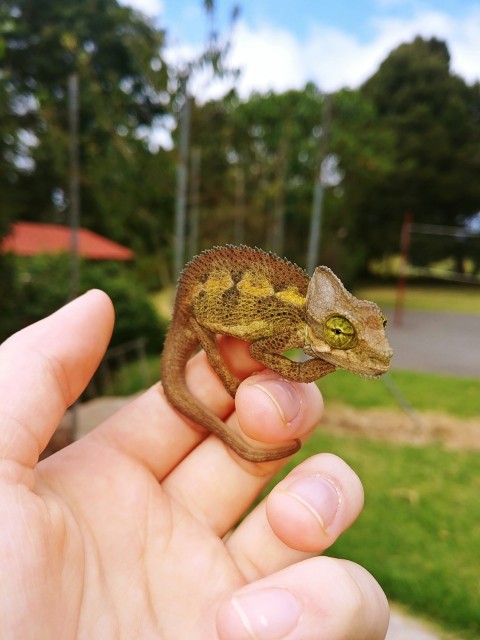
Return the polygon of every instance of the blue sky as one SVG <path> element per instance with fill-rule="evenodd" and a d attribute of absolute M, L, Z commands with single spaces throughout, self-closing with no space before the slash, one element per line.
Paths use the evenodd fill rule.
<path fill-rule="evenodd" d="M 237 87 L 245 97 L 252 91 L 283 90 L 302 87 L 311 79 L 323 90 L 332 91 L 345 86 L 355 87 L 371 75 L 389 52 L 401 42 L 410 41 L 417 35 L 446 39 L 452 58 L 452 69 L 471 83 L 480 79 L 480 0 L 239 0 L 240 16 L 233 34 L 231 64 L 243 70 Z M 171 60 L 189 59 L 205 40 L 208 24 L 202 9 L 202 0 L 122 0 L 156 19 L 169 35 L 168 54 Z M 228 14 L 235 3 L 228 0 L 216 0 L 218 28 L 225 29 Z M 218 95 L 225 87 L 199 81 L 196 91 L 201 95 Z"/>

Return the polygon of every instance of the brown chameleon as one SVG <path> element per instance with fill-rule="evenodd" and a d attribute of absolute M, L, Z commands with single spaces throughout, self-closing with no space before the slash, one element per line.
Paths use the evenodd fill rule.
<path fill-rule="evenodd" d="M 338 367 L 369 377 L 377 377 L 388 370 L 392 353 L 385 335 L 386 319 L 375 303 L 358 299 L 348 292 L 335 274 L 327 267 L 319 266 L 311 278 L 295 264 L 259 249 L 227 245 L 202 252 L 187 265 L 180 276 L 172 321 L 164 346 L 161 367 L 163 389 L 168 400 L 178 411 L 219 437 L 244 459 L 258 462 L 278 459 L 293 454 L 302 446 L 298 439 L 285 446 L 267 449 L 254 447 L 233 431 L 192 395 L 185 382 L 185 368 L 187 360 L 199 345 L 204 349 L 211 365 L 233 398 L 240 382 L 228 369 L 217 347 L 216 334 L 225 334 L 249 342 L 251 355 L 264 366 L 290 380 L 300 382 L 311 382 L 334 371 Z M 283 351 L 300 347 L 310 358 L 302 362 L 295 362 L 284 356 Z"/>

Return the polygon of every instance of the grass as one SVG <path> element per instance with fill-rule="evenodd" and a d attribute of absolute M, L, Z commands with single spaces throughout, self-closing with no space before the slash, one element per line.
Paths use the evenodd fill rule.
<path fill-rule="evenodd" d="M 435 286 L 408 284 L 405 295 L 405 308 L 409 310 L 440 312 L 445 311 L 472 314 L 480 314 L 480 286 L 457 285 Z M 354 292 L 358 297 L 375 301 L 383 309 L 394 309 L 396 300 L 396 288 L 392 286 L 370 286 L 360 288 Z"/>
<path fill-rule="evenodd" d="M 468 418 L 480 416 L 480 387 L 478 379 L 472 378 L 460 378 L 444 375 L 398 370 L 388 374 L 400 392 L 417 411 L 436 411 L 448 413 L 463 418 Z M 326 402 L 340 402 L 359 409 L 376 407 L 381 408 L 397 408 L 398 404 L 388 389 L 382 378 L 375 380 L 364 379 L 344 371 L 338 371 L 333 374 L 322 379 L 318 383 Z"/>
<path fill-rule="evenodd" d="M 480 637 L 480 481 L 478 453 L 446 451 L 437 445 L 421 447 L 392 445 L 354 437 L 335 436 L 318 430 L 292 462 L 291 466 L 320 451 L 328 451 L 338 454 L 354 468 L 361 478 L 366 491 L 366 506 L 357 523 L 330 549 L 328 554 L 350 559 L 363 565 L 375 576 L 391 599 L 404 603 L 409 609 L 444 625 L 467 639 Z"/>

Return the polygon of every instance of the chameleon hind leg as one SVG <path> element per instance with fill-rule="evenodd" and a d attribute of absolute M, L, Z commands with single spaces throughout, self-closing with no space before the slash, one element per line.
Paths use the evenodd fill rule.
<path fill-rule="evenodd" d="M 224 386 L 231 396 L 235 397 L 236 392 L 241 381 L 231 373 L 221 355 L 217 343 L 215 334 L 201 326 L 194 318 L 190 318 L 190 325 L 196 336 L 201 346 L 204 350 L 211 365 L 221 380 Z"/>

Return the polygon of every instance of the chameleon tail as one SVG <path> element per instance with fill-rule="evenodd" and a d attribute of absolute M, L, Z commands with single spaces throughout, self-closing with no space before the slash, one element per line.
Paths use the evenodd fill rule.
<path fill-rule="evenodd" d="M 161 362 L 161 376 L 164 392 L 171 405 L 181 413 L 193 421 L 206 427 L 212 433 L 222 440 L 240 456 L 248 461 L 259 462 L 275 460 L 292 455 L 299 450 L 301 443 L 298 439 L 288 446 L 266 449 L 258 449 L 248 444 L 238 435 L 230 430 L 227 425 L 211 412 L 199 401 L 193 397 L 185 382 L 185 367 L 187 361 L 199 344 L 197 337 L 188 325 L 180 332 L 175 332 L 176 337 L 172 337 L 173 332 L 168 333 L 165 342 Z M 177 338 L 181 334 L 181 341 Z"/>

